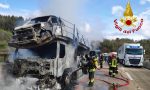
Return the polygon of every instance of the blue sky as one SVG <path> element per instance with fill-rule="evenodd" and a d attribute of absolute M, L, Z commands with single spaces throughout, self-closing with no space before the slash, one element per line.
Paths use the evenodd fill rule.
<path fill-rule="evenodd" d="M 134 15 L 144 18 L 145 24 L 144 23 L 141 31 L 131 35 L 127 35 L 120 32 L 115 29 L 113 23 L 114 25 L 113 20 L 117 18 L 118 19 L 119 19 L 124 16 L 123 15 L 124 10 L 128 0 L 0 0 L 0 14 L 22 16 L 26 18 L 38 16 L 42 15 L 53 14 L 64 18 L 76 24 L 77 24 L 78 28 L 80 28 L 82 33 L 92 40 L 101 40 L 105 38 L 111 39 L 118 38 L 129 38 L 137 40 L 142 39 L 149 39 L 150 37 L 149 32 L 150 34 L 150 28 L 149 30 L 148 25 L 150 25 L 150 0 L 130 0 L 130 2 Z"/>

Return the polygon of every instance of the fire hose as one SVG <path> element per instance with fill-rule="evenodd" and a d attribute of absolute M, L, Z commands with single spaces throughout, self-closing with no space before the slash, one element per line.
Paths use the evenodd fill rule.
<path fill-rule="evenodd" d="M 107 82 L 109 81 L 102 80 L 98 78 L 95 79 L 98 80 L 99 80 L 104 82 L 108 84 L 113 86 L 113 90 L 118 90 L 119 87 L 128 86 L 129 84 L 129 80 L 126 78 L 120 73 L 120 74 L 122 78 L 117 77 L 113 77 L 113 78 L 124 81 L 125 82 L 127 83 L 123 84 L 118 84 Z M 104 73 L 105 76 L 110 77 L 109 75 L 105 74 Z M 103 69 L 107 69 L 109 68 L 105 68 Z"/>

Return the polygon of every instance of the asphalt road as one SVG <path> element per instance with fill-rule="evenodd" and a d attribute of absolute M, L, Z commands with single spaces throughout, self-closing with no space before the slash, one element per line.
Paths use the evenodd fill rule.
<path fill-rule="evenodd" d="M 130 84 L 131 88 L 130 86 L 129 90 L 150 90 L 150 70 L 144 68 L 130 67 L 124 67 L 120 66 L 122 67 L 120 68 L 125 74 L 129 79 L 130 80 Z"/>
<path fill-rule="evenodd" d="M 144 68 L 128 67 L 124 67 L 121 65 L 119 65 L 119 73 L 116 77 L 122 78 L 124 77 L 128 78 L 129 82 L 129 85 L 128 86 L 120 87 L 119 86 L 118 90 L 150 90 L 150 70 Z M 117 79 L 107 76 L 106 76 L 108 73 L 108 69 L 106 68 L 108 68 L 107 64 L 105 64 L 103 69 L 97 70 L 95 74 L 95 83 L 93 87 L 88 87 L 88 74 L 86 75 L 84 75 L 78 79 L 78 85 L 75 85 L 74 88 L 70 89 L 71 90 L 113 90 L 111 85 L 103 81 L 104 80 L 111 83 L 119 84 L 123 84 L 127 83 L 121 80 Z M 0 65 L 0 86 L 4 84 L 3 82 L 2 84 L 3 80 L 3 76 L 1 75 L 2 71 L 1 64 Z M 13 90 L 15 90 L 14 88 Z"/>
<path fill-rule="evenodd" d="M 128 78 L 129 82 L 129 85 L 127 86 L 119 87 L 118 90 L 150 90 L 150 70 L 144 68 L 132 67 L 124 67 L 121 65 L 119 65 L 119 74 L 115 77 L 124 78 L 122 77 Z M 79 80 L 79 85 L 77 85 L 75 90 L 113 90 L 111 85 L 104 82 L 101 80 L 109 81 L 107 82 L 118 84 L 126 84 L 126 82 L 107 76 L 104 75 L 107 74 L 108 74 L 108 69 L 106 68 L 108 68 L 107 64 L 105 64 L 103 69 L 99 70 L 96 71 L 95 76 L 95 83 L 93 87 L 88 87 L 88 75 L 86 75 L 82 76 Z"/>

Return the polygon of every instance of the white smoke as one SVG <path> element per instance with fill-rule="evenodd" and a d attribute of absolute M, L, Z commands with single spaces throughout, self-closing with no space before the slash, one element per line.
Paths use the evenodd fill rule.
<path fill-rule="evenodd" d="M 41 13 L 43 15 L 52 15 L 50 14 L 54 15 L 59 16 L 65 19 L 70 20 L 71 20 L 71 22 L 75 23 L 77 19 L 78 21 L 80 16 L 85 3 L 86 3 L 87 0 L 41 0 L 43 1 L 39 0 L 39 4 Z"/>
<path fill-rule="evenodd" d="M 17 79 L 12 77 L 10 74 L 6 73 L 5 67 L 4 69 L 2 62 L 1 64 L 0 62 L 0 90 L 27 90 L 27 88 L 32 88 L 30 87 L 35 86 L 35 82 L 38 80 L 35 78 L 28 78 L 30 77 L 23 78 L 19 78 Z"/>

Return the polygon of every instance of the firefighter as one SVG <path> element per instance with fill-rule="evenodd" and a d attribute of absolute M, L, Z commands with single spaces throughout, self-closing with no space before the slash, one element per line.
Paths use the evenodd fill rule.
<path fill-rule="evenodd" d="M 109 75 L 114 77 L 118 72 L 118 64 L 116 56 L 113 54 L 112 55 L 109 61 Z"/>
<path fill-rule="evenodd" d="M 99 59 L 100 67 L 103 68 L 104 59 L 102 54 L 99 54 Z"/>
<path fill-rule="evenodd" d="M 92 86 L 94 85 L 94 75 L 97 67 L 98 69 L 99 67 L 98 62 L 98 58 L 97 60 L 96 55 L 94 51 L 90 51 L 90 57 L 87 59 L 89 59 L 87 65 L 88 70 L 89 74 L 89 84 L 87 85 Z"/>

